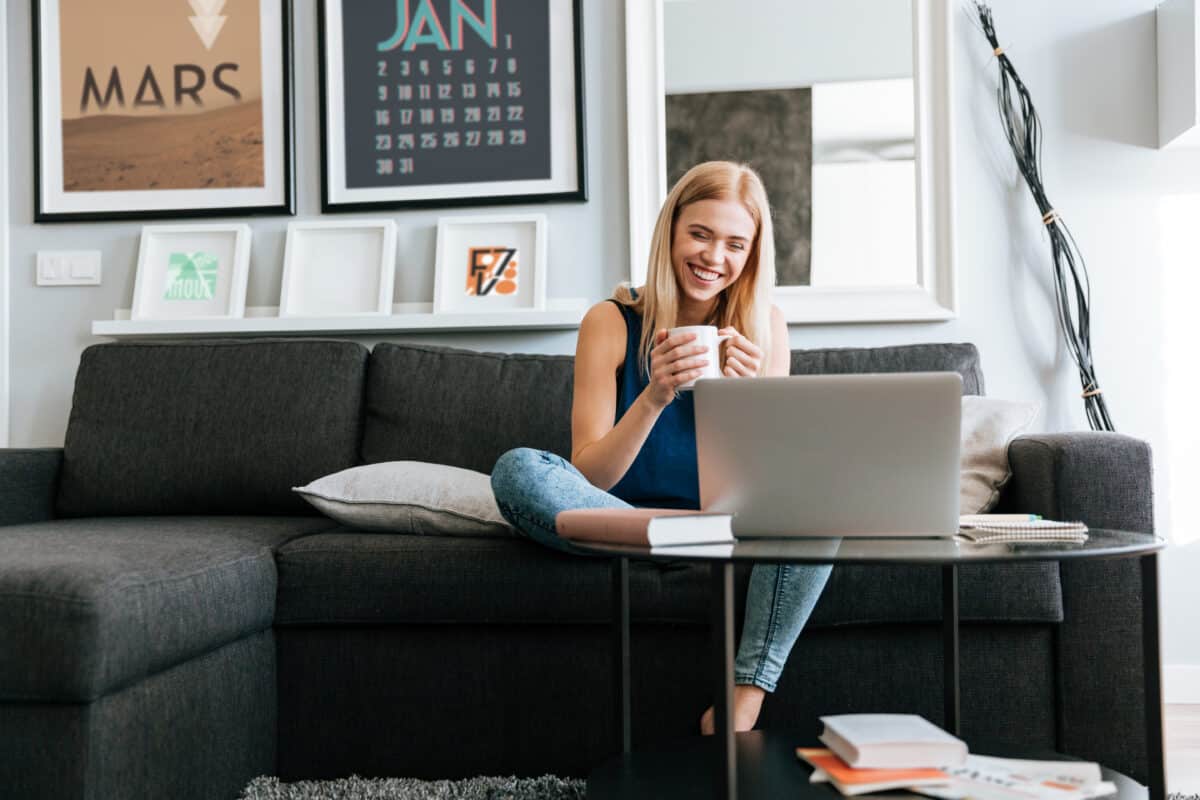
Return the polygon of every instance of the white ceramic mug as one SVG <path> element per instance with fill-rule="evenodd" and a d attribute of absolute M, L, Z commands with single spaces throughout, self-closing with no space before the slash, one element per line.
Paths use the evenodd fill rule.
<path fill-rule="evenodd" d="M 707 358 L 708 364 L 702 368 L 702 374 L 695 379 L 679 386 L 677 390 L 685 390 L 692 389 L 696 380 L 721 377 L 719 344 L 732 337 L 728 335 L 718 335 L 718 327 L 708 325 L 698 325 L 696 326 L 686 326 L 669 329 L 668 336 L 675 336 L 679 334 L 695 334 L 697 338 L 686 346 L 700 345 L 707 347 L 707 352 L 699 353 L 692 357 Z"/>

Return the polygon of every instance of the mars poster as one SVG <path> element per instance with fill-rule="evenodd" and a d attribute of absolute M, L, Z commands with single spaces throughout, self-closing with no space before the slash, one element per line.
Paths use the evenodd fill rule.
<path fill-rule="evenodd" d="M 290 99 L 287 34 L 290 6 L 277 0 L 40 0 L 37 31 L 39 54 L 39 214 L 46 217 L 184 216 L 192 214 L 291 210 Z"/>

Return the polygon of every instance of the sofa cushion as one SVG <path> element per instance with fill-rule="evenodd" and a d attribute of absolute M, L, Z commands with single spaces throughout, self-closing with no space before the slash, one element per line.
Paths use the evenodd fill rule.
<path fill-rule="evenodd" d="M 1012 475 L 1008 457 L 1008 447 L 1013 438 L 1032 423 L 1039 409 L 1039 404 L 970 396 L 963 396 L 961 411 L 962 430 L 960 497 L 960 513 L 967 515 L 986 513 L 994 508 L 1000 496 L 1000 491 Z"/>
<path fill-rule="evenodd" d="M 570 457 L 570 415 L 573 390 L 573 357 L 560 355 L 512 355 L 477 352 L 444 347 L 380 343 L 372 351 L 368 367 L 362 457 L 366 463 L 402 460 L 431 461 L 490 473 L 498 456 L 515 447 L 531 447 Z M 923 371 L 956 371 L 963 377 L 964 394 L 983 394 L 983 380 L 977 348 L 970 344 L 918 344 L 889 347 L 792 350 L 791 374 Z"/>
<path fill-rule="evenodd" d="M 573 358 L 569 356 L 513 355 L 475 352 L 444 347 L 380 343 L 373 349 L 368 366 L 362 456 L 366 463 L 403 460 L 435 462 L 490 473 L 497 458 L 511 448 L 527 446 L 570 457 L 570 409 L 573 390 Z"/>
<path fill-rule="evenodd" d="M 955 371 L 963 378 L 963 393 L 969 395 L 984 395 L 984 382 L 977 347 L 968 343 L 936 343 L 867 348 L 843 348 L 792 350 L 790 375 L 823 374 L 844 374 L 937 371 Z"/>
<path fill-rule="evenodd" d="M 611 619 L 610 560 L 563 554 L 522 539 L 472 538 L 452 539 L 336 531 L 297 538 L 279 549 L 277 625 L 444 623 L 595 623 Z M 941 567 L 837 565 L 809 623 L 813 626 L 940 621 Z M 960 567 L 960 611 L 963 620 L 1054 622 L 1063 620 L 1057 564 L 1035 564 L 965 565 Z M 707 566 L 679 563 L 663 565 L 632 561 L 630 586 L 632 618 L 644 621 L 708 624 L 710 576 Z M 738 599 L 744 598 L 750 567 L 738 566 Z"/>
<path fill-rule="evenodd" d="M 320 511 L 340 523 L 355 529 L 424 535 L 479 536 L 515 536 L 515 532 L 499 511 L 488 475 L 462 468 L 424 462 L 401 461 L 361 465 L 326 476 L 294 490 Z"/>
<path fill-rule="evenodd" d="M 59 516 L 206 514 L 315 514 L 290 488 L 357 463 L 362 395 L 367 350 L 352 341 L 268 340 L 243 341 L 124 342 L 89 346 L 81 357 L 66 437 L 57 506 Z"/>
<path fill-rule="evenodd" d="M 277 583 L 272 549 L 298 535 L 329 529 L 332 523 L 321 517 L 142 517 L 51 521 L 0 528 L 0 701 L 87 702 L 164 669 L 271 626 Z"/>

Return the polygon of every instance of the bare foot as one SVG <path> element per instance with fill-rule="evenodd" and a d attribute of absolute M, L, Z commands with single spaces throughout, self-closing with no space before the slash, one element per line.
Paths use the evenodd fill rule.
<path fill-rule="evenodd" d="M 734 713 L 734 730 L 740 732 L 752 730 L 757 721 L 766 692 L 759 687 L 752 685 L 735 685 L 733 699 Z M 713 735 L 715 731 L 715 713 L 714 708 L 710 706 L 704 713 L 700 720 L 700 730 L 702 735 Z"/>

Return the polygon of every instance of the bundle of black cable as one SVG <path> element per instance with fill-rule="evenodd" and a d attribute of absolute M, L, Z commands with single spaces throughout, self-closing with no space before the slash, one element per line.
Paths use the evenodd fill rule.
<path fill-rule="evenodd" d="M 1069 352 L 1079 371 L 1084 403 L 1090 426 L 1093 430 L 1114 431 L 1096 376 L 1090 341 L 1090 284 L 1085 262 L 1069 229 L 1047 197 L 1041 176 L 1041 125 L 1029 93 L 997 39 L 990 7 L 976 0 L 975 6 L 983 32 L 992 48 L 1000 69 L 1000 82 L 997 95 L 1000 116 L 1009 143 L 1021 173 L 1033 196 L 1048 232 L 1051 245 L 1058 318 Z"/>

